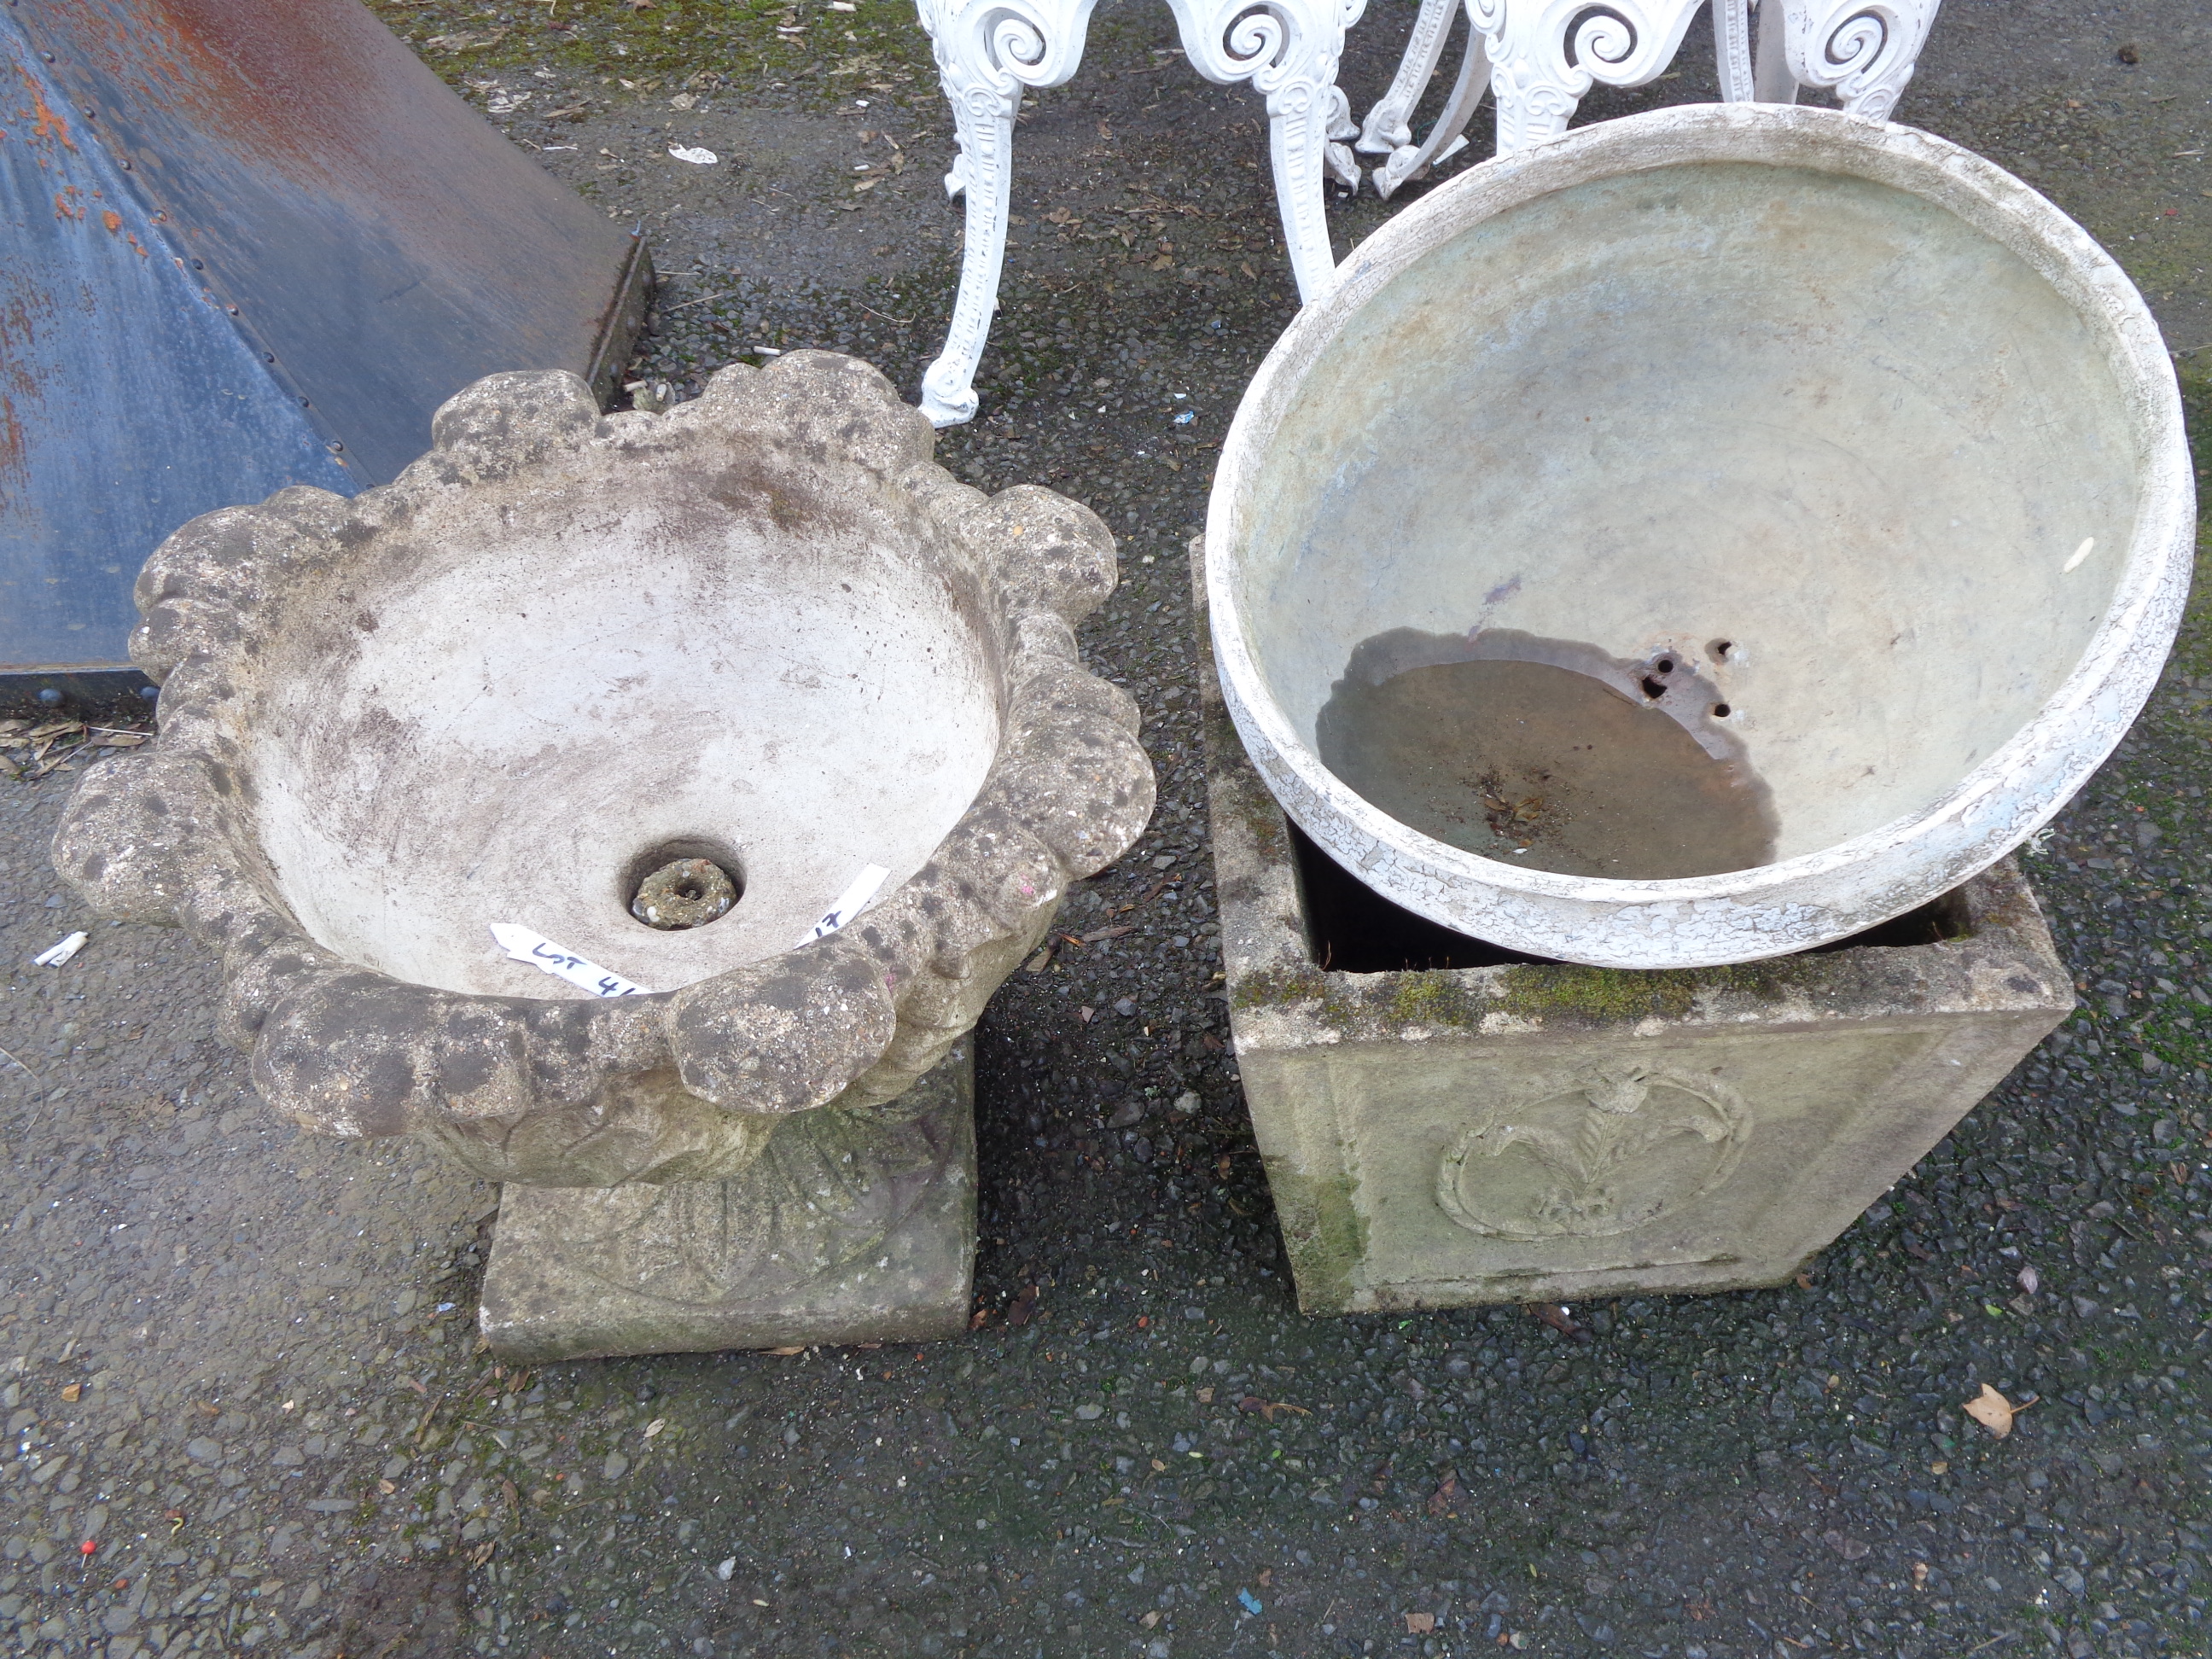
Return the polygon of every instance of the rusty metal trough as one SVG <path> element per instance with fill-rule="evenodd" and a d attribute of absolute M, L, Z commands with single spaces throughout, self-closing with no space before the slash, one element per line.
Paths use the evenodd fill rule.
<path fill-rule="evenodd" d="M 625 359 L 651 284 L 644 247 L 505 142 L 355 0 L 9 0 L 0 7 L 0 199 L 9 229 L 0 248 L 0 703 L 125 692 L 132 586 L 143 560 L 167 532 L 198 514 L 304 483 L 348 495 L 390 479 L 428 447 L 432 410 L 461 386 L 501 369 L 566 368 L 585 375 L 605 398 Z"/>

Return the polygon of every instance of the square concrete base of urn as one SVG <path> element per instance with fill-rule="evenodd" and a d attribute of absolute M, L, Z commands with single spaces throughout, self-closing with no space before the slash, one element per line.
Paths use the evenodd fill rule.
<path fill-rule="evenodd" d="M 1304 1310 L 1328 1313 L 1735 1289 L 1784 1283 L 1947 1134 L 2074 1006 L 2072 988 L 2027 884 L 2009 859 L 1931 906 L 1839 947 L 1733 968 L 1639 973 L 1528 962 L 1416 918 L 1364 889 L 1291 826 L 1245 756 L 1212 675 L 1200 594 L 1212 831 L 1231 1023 L 1243 1083 Z"/>
<path fill-rule="evenodd" d="M 976 1237 L 972 1038 L 963 1038 L 939 1065 L 888 1106 L 850 1111 L 828 1107 L 786 1119 L 753 1166 L 728 1181 L 592 1188 L 504 1187 L 480 1308 L 480 1328 L 495 1355 L 524 1363 L 614 1355 L 933 1340 L 966 1329 Z"/>

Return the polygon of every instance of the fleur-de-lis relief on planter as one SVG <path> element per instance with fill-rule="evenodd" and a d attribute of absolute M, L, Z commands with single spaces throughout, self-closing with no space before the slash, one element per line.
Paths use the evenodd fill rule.
<path fill-rule="evenodd" d="M 1072 77 L 1079 63 L 1094 0 L 916 0 L 955 120 L 959 155 L 945 179 L 948 194 L 965 193 L 965 238 L 960 283 L 945 348 L 923 376 L 921 408 L 939 427 L 966 422 L 978 407 L 972 382 L 996 304 L 1008 222 L 1013 125 L 1024 88 L 1058 87 Z M 1334 83 L 1346 29 L 1361 15 L 1366 0 L 1170 0 L 1187 56 L 1198 72 L 1218 84 L 1248 82 L 1266 99 L 1275 181 L 1285 243 L 1303 301 L 1317 300 L 1334 284 L 1334 270 L 1322 195 L 1325 173 L 1355 189 L 1360 174 L 1346 141 L 1356 135 L 1346 96 Z"/>
<path fill-rule="evenodd" d="M 1485 1236 L 1522 1239 L 1620 1234 L 1644 1226 L 1712 1191 L 1732 1174 L 1749 1137 L 1751 1116 L 1736 1093 L 1715 1079 L 1633 1067 L 1597 1072 L 1562 1089 L 1555 1083 L 1489 1109 L 1447 1150 L 1439 1167 L 1437 1191 L 1439 1206 L 1457 1224 Z"/>

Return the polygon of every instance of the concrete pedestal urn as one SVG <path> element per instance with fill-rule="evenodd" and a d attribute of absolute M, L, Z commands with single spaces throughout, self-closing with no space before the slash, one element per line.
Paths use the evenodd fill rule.
<path fill-rule="evenodd" d="M 87 775 L 56 839 L 56 866 L 106 915 L 183 924 L 222 957 L 224 1035 L 248 1049 L 261 1093 L 304 1127 L 345 1136 L 417 1133 L 505 1190 L 481 1318 L 494 1347 L 522 1358 L 936 1336 L 963 1327 L 974 1240 L 969 1030 L 997 985 L 1045 932 L 1068 884 L 1118 857 L 1149 818 L 1154 791 L 1130 698 L 1079 667 L 1071 627 L 1113 587 L 1112 538 L 1088 509 L 1031 486 L 984 497 L 932 463 L 933 428 L 865 363 L 811 351 L 717 374 L 701 398 L 666 414 L 601 416 L 582 381 L 563 374 L 503 374 L 475 384 L 439 411 L 432 450 L 391 485 L 349 501 L 304 488 L 195 520 L 172 536 L 140 577 L 133 659 L 162 685 L 158 740 Z"/>
<path fill-rule="evenodd" d="M 1734 1289 L 1785 1283 L 1942 1138 L 2075 1006 L 2072 988 L 2027 884 L 2008 859 L 1928 906 L 1841 947 L 1735 966 L 1646 972 L 1534 961 L 1443 929 L 1378 896 L 1291 825 L 1252 764 L 1210 677 L 1206 690 L 1210 817 L 1236 1056 L 1303 1309 L 1328 1313 Z"/>

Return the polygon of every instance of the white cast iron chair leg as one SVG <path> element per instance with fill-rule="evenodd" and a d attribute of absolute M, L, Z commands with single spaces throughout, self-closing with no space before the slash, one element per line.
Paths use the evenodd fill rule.
<path fill-rule="evenodd" d="M 1887 121 L 1899 95 L 1915 71 L 1917 57 L 1936 18 L 1938 0 L 1765 0 L 1761 14 L 1771 8 L 1779 9 L 1784 73 L 1795 82 L 1786 101 L 1794 101 L 1796 85 L 1832 90 L 1845 112 L 1875 121 Z M 1759 43 L 1764 50 L 1768 22 L 1762 15 Z"/>
<path fill-rule="evenodd" d="M 1751 0 L 1711 0 L 1711 22 L 1716 45 L 1717 69 L 1723 102 L 1751 101 L 1755 96 L 1751 27 Z"/>
<path fill-rule="evenodd" d="M 1378 195 L 1387 200 L 1406 180 L 1418 176 L 1433 163 L 1453 155 L 1468 143 L 1463 134 L 1490 86 L 1491 67 L 1482 33 L 1471 26 L 1457 76 L 1443 110 L 1420 144 L 1403 143 L 1393 150 L 1386 161 L 1370 174 Z"/>
<path fill-rule="evenodd" d="M 1701 0 L 1611 0 L 1600 10 L 1583 0 L 1468 0 L 1469 15 L 1487 37 L 1498 125 L 1498 153 L 1502 155 L 1563 134 L 1582 96 L 1596 82 L 1623 88 L 1641 86 L 1657 77 L 1672 61 Z"/>
<path fill-rule="evenodd" d="M 1784 0 L 1762 0 L 1757 4 L 1753 76 L 1753 98 L 1761 102 L 1796 103 L 1801 86 L 1791 67 L 1787 43 L 1788 27 Z"/>
<path fill-rule="evenodd" d="M 1589 86 L 1643 86 L 1666 71 L 1703 0 L 1610 0 L 1600 12 L 1585 0 L 1467 0 L 1467 12 L 1490 38 L 1492 90 L 1498 97 L 1498 155 L 1507 155 L 1561 136 Z"/>
<path fill-rule="evenodd" d="M 1310 303 L 1333 288 L 1336 273 L 1325 214 L 1324 172 L 1356 188 L 1360 175 L 1346 140 L 1357 135 L 1346 99 L 1334 80 L 1346 30 L 1363 12 L 1366 0 L 1171 0 L 1188 58 L 1203 76 L 1222 85 L 1246 80 L 1267 100 L 1276 193 L 1285 242 L 1303 301 Z"/>
<path fill-rule="evenodd" d="M 1408 42 L 1389 88 L 1367 114 L 1356 148 L 1361 153 L 1386 155 L 1412 143 L 1410 118 L 1437 66 L 1460 0 L 1424 0 Z"/>
<path fill-rule="evenodd" d="M 945 180 L 948 194 L 965 193 L 965 241 L 959 287 L 945 349 L 924 374 L 920 408 L 939 428 L 968 422 L 978 406 L 972 382 L 996 306 L 1010 206 L 1012 128 L 1022 89 L 1061 85 L 1075 72 L 1095 0 L 919 0 L 918 11 L 930 35 L 945 94 L 953 110 L 959 154 Z"/>

